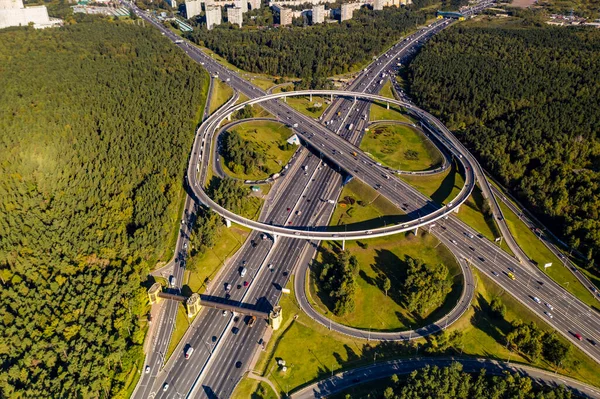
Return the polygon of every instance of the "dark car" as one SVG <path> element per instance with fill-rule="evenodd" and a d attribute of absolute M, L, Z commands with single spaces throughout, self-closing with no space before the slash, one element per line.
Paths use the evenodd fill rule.
<path fill-rule="evenodd" d="M 239 369 L 240 368 L 242 367 L 242 362 L 240 361 L 238 361 L 235 363 L 235 367 Z"/>

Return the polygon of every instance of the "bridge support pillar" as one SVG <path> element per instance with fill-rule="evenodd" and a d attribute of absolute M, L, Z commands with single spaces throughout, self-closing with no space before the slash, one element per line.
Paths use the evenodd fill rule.
<path fill-rule="evenodd" d="M 281 306 L 275 306 L 269 315 L 269 324 L 272 328 L 274 330 L 278 330 L 280 327 L 282 323 L 283 319 L 282 314 L 282 310 Z"/>
<path fill-rule="evenodd" d="M 186 300 L 187 314 L 188 318 L 192 318 L 193 317 L 200 311 L 201 307 L 201 303 L 199 294 L 195 293 L 194 293 Z"/>
<path fill-rule="evenodd" d="M 274 245 L 276 243 L 278 239 L 278 235 L 272 234 L 273 240 Z"/>
<path fill-rule="evenodd" d="M 331 93 L 330 98 L 331 103 L 333 103 L 333 93 L 332 95 Z"/>
<path fill-rule="evenodd" d="M 345 250 L 345 240 L 342 240 L 342 250 Z"/>
<path fill-rule="evenodd" d="M 455 207 L 453 211 L 456 213 L 458 213 L 460 208 L 460 205 L 459 205 Z"/>
<path fill-rule="evenodd" d="M 312 94 L 313 93 L 309 94 L 309 98 L 310 102 L 314 101 L 312 99 Z"/>
<path fill-rule="evenodd" d="M 390 109 L 390 105 L 388 101 L 386 104 L 387 109 L 389 110 Z"/>
<path fill-rule="evenodd" d="M 231 121 L 231 113 L 227 115 L 227 120 L 230 121 Z"/>
<path fill-rule="evenodd" d="M 230 228 L 231 226 L 231 221 L 229 219 L 225 219 L 225 224 L 227 228 Z"/>
<path fill-rule="evenodd" d="M 418 227 L 415 227 L 414 231 L 414 235 L 417 236 L 418 232 Z"/>
<path fill-rule="evenodd" d="M 287 102 L 287 96 L 284 96 L 283 99 L 286 104 Z"/>
<path fill-rule="evenodd" d="M 358 102 L 357 101 L 357 97 L 355 95 L 354 97 L 354 103 Z"/>
<path fill-rule="evenodd" d="M 156 282 L 149 288 L 148 292 L 149 300 L 150 304 L 154 304 L 160 302 L 161 298 L 157 295 L 162 292 L 162 287 L 160 283 Z"/>

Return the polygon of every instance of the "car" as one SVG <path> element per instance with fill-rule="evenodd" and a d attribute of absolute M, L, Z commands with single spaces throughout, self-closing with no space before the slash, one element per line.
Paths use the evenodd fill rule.
<path fill-rule="evenodd" d="M 497 272 L 493 271 L 492 270 L 492 274 L 496 277 L 500 276 L 499 275 Z"/>
<path fill-rule="evenodd" d="M 472 239 L 474 238 L 474 235 L 470 233 L 466 232 L 465 235 L 468 235 L 466 236 Z"/>
<path fill-rule="evenodd" d="M 225 289 L 226 291 L 230 291 L 232 287 L 230 283 L 226 283 L 225 285 Z"/>
<path fill-rule="evenodd" d="M 544 312 L 548 317 L 552 319 L 553 317 L 553 315 L 552 314 L 548 312 Z"/>
<path fill-rule="evenodd" d="M 228 315 L 228 311 L 227 310 L 223 310 L 222 315 L 224 317 Z"/>
<path fill-rule="evenodd" d="M 457 242 L 454 240 L 450 240 L 452 244 L 453 243 L 455 245 L 457 245 Z"/>
<path fill-rule="evenodd" d="M 533 300 L 537 303 L 539 303 L 537 304 L 541 303 L 541 300 L 537 297 L 533 297 Z"/>
<path fill-rule="evenodd" d="M 594 346 L 598 345 L 597 344 L 595 340 L 591 339 L 587 339 L 590 344 Z"/>
<path fill-rule="evenodd" d="M 516 271 L 511 267 L 508 267 L 508 270 L 513 273 Z"/>
<path fill-rule="evenodd" d="M 553 306 L 551 304 L 547 303 L 545 303 L 545 306 L 551 310 L 554 310 Z"/>
<path fill-rule="evenodd" d="M 242 362 L 240 361 L 238 361 L 235 363 L 235 367 L 239 369 L 240 368 L 242 367 Z"/>
<path fill-rule="evenodd" d="M 193 347 L 189 346 L 186 351 L 185 354 L 185 359 L 189 359 L 193 353 L 194 349 Z"/>
<path fill-rule="evenodd" d="M 238 331 L 239 333 L 239 328 L 237 327 L 233 327 L 231 331 L 232 331 L 232 334 L 237 335 Z"/>
<path fill-rule="evenodd" d="M 243 284 L 244 287 L 248 287 L 249 285 L 248 281 L 244 281 Z"/>
<path fill-rule="evenodd" d="M 575 338 L 576 338 L 581 341 L 583 341 L 583 337 L 578 333 L 574 333 Z"/>
<path fill-rule="evenodd" d="M 163 391 L 167 391 L 169 387 L 169 384 L 167 383 L 166 382 L 163 386 Z"/>
<path fill-rule="evenodd" d="M 149 365 L 147 365 L 145 369 L 145 373 L 147 374 L 150 373 L 151 369 Z"/>

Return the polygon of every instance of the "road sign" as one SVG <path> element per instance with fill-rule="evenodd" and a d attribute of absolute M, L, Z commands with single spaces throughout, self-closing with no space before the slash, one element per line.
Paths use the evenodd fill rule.
<path fill-rule="evenodd" d="M 552 266 L 552 263 L 547 263 L 544 265 L 544 269 L 548 269 L 547 268 Z"/>

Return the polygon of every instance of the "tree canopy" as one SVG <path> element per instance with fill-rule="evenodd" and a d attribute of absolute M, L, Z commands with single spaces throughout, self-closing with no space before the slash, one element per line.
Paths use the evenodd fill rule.
<path fill-rule="evenodd" d="M 600 82 L 600 30 L 590 29 L 522 26 L 513 20 L 505 25 L 484 27 L 480 25 L 461 24 L 436 35 L 410 65 L 409 72 L 412 93 L 418 103 L 440 117 L 478 157 L 487 169 L 523 201 L 553 230 L 590 259 L 600 260 Z"/>
<path fill-rule="evenodd" d="M 183 197 L 182 181 L 198 115 L 205 101 L 207 74 L 153 29 L 129 24 L 100 21 L 44 30 L 21 28 L 0 32 L 0 221 L 0 397 L 124 397 L 125 381 L 141 358 L 145 329 L 146 296 L 141 284 L 150 266 L 168 255 L 171 233 L 179 222 L 178 207 Z"/>

